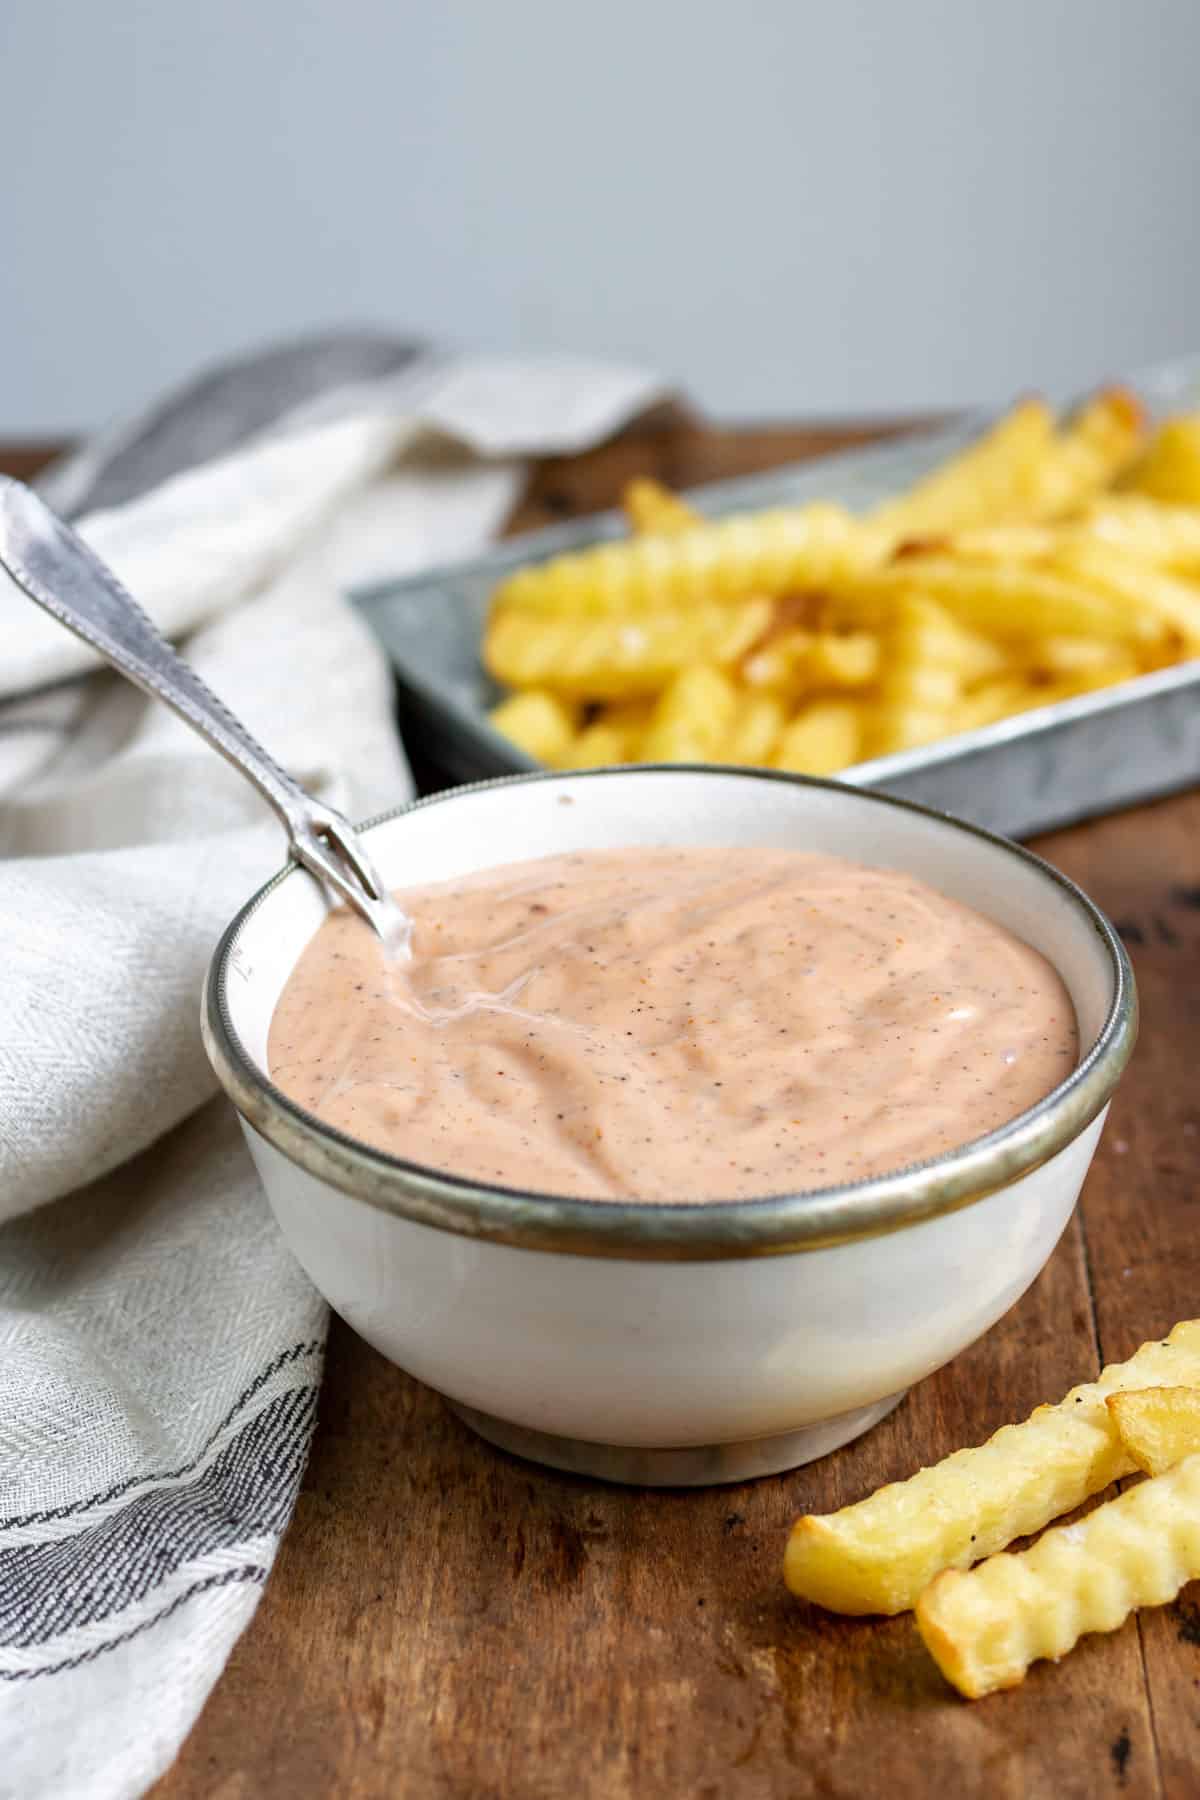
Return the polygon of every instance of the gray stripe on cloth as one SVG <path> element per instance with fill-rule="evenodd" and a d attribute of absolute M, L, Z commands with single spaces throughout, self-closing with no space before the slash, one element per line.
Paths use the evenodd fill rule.
<path fill-rule="evenodd" d="M 55 1522 L 102 1506 L 122 1497 L 136 1487 L 146 1487 L 159 1483 L 177 1480 L 199 1466 L 212 1446 L 237 1415 L 272 1378 L 290 1364 L 304 1357 L 319 1354 L 323 1348 L 323 1339 L 312 1339 L 292 1346 L 271 1361 L 243 1391 L 194 1456 L 182 1465 L 161 1472 L 131 1476 L 101 1492 L 57 1507 L 8 1518 L 0 1518 L 0 1533 Z"/>
<path fill-rule="evenodd" d="M 129 1629 L 90 1647 L 86 1650 L 49 1665 L 15 1670 L 0 1670 L 0 1681 L 20 1682 L 64 1673 L 95 1661 L 101 1656 L 131 1641 L 170 1617 L 188 1601 L 215 1589 L 236 1584 L 264 1585 L 270 1570 L 254 1564 L 246 1564 L 236 1568 L 223 1571 L 198 1581 L 173 1598 L 155 1614 Z"/>
<path fill-rule="evenodd" d="M 186 1485 L 145 1492 L 96 1525 L 59 1542 L 0 1550 L 0 1646 L 24 1650 L 46 1643 L 62 1633 L 120 1613 L 198 1557 L 228 1549 L 265 1534 L 280 1535 L 290 1515 L 315 1416 L 317 1391 L 314 1385 L 279 1396 L 237 1434 L 207 1469 Z"/>

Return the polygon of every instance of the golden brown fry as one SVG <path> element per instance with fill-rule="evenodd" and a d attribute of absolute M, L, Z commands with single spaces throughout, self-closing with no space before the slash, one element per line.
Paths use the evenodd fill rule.
<path fill-rule="evenodd" d="M 621 504 L 633 532 L 644 534 L 656 532 L 671 535 L 703 522 L 701 516 L 678 496 L 658 482 L 649 478 L 638 478 L 628 483 L 622 494 Z"/>
<path fill-rule="evenodd" d="M 1046 636 L 1032 639 L 1018 654 L 1028 669 L 1041 678 L 1069 678 L 1107 668 L 1114 661 L 1114 647 L 1111 641 L 1086 637 L 1062 636 Z"/>
<path fill-rule="evenodd" d="M 744 692 L 739 695 L 734 716 L 725 736 L 712 753 L 715 760 L 749 766 L 768 764 L 785 725 L 786 709 L 781 699 L 773 693 Z"/>
<path fill-rule="evenodd" d="M 1018 521 L 1029 517 L 1028 497 L 1039 465 L 1052 446 L 1054 421 L 1048 406 L 1036 397 L 1019 403 L 991 431 L 905 494 L 869 513 L 868 522 L 881 539 L 893 542 L 932 537 L 969 528 Z"/>
<path fill-rule="evenodd" d="M 876 633 L 861 630 L 844 632 L 823 631 L 814 634 L 803 669 L 813 687 L 859 688 L 868 685 L 878 677 L 882 659 L 880 639 Z"/>
<path fill-rule="evenodd" d="M 963 1568 L 1075 1507 L 1133 1468 L 1104 1403 L 1108 1393 L 1155 1384 L 1200 1383 L 1200 1319 L 1178 1323 L 1167 1340 L 1145 1344 L 1127 1362 L 1107 1367 L 1096 1381 L 1075 1388 L 1057 1405 L 1040 1407 L 1022 1423 L 1003 1427 L 982 1446 L 961 1451 L 832 1515 L 801 1517 L 793 1528 L 785 1556 L 784 1577 L 791 1592 L 839 1612 L 895 1614 L 912 1606 L 933 1577 L 945 1568 Z"/>
<path fill-rule="evenodd" d="M 819 775 L 833 774 L 851 765 L 861 757 L 863 736 L 861 708 L 856 702 L 845 700 L 814 701 L 802 708 L 784 728 L 779 738 L 772 760 L 775 767 L 792 772 Z"/>
<path fill-rule="evenodd" d="M 568 749 L 578 722 L 578 710 L 551 693 L 541 690 L 531 690 L 513 695 L 493 708 L 489 716 L 492 726 L 538 762 L 553 764 Z"/>
<path fill-rule="evenodd" d="M 741 676 L 747 687 L 792 695 L 818 688 L 857 688 L 869 685 L 878 677 L 882 658 L 878 634 L 871 631 L 848 629 L 816 631 L 797 626 L 773 631 L 742 660 Z"/>
<path fill-rule="evenodd" d="M 814 633 L 806 628 L 795 627 L 767 636 L 763 642 L 752 647 L 740 665 L 740 677 L 747 687 L 757 690 L 793 692 L 803 685 L 814 640 Z"/>
<path fill-rule="evenodd" d="M 512 687 L 548 687 L 560 694 L 578 698 L 623 699 L 656 693 L 676 672 L 694 662 L 733 663 L 761 636 L 771 617 L 771 604 L 764 600 L 732 605 L 702 604 L 683 611 L 648 611 L 635 619 L 605 618 L 578 620 L 506 610 L 492 619 L 483 642 L 484 664 L 496 679 Z"/>
<path fill-rule="evenodd" d="M 1044 524 L 1008 524 L 953 533 L 923 543 L 919 541 L 898 546 L 893 560 L 902 561 L 930 554 L 948 555 L 958 559 L 1021 563 L 1039 560 L 1051 554 L 1061 540 L 1062 527 Z"/>
<path fill-rule="evenodd" d="M 627 761 L 627 737 L 620 727 L 599 719 L 590 724 L 574 738 L 557 759 L 556 766 L 563 770 L 581 769 L 616 765 Z"/>
<path fill-rule="evenodd" d="M 1096 500 L 1070 529 L 1086 541 L 1101 543 L 1137 559 L 1195 576 L 1200 573 L 1200 506 L 1164 504 L 1138 493 L 1109 493 Z"/>
<path fill-rule="evenodd" d="M 1200 507 L 1200 414 L 1189 414 L 1166 421 L 1153 436 L 1145 456 L 1126 476 L 1123 485 L 1134 491 L 1171 504 Z"/>
<path fill-rule="evenodd" d="M 1135 607 L 1074 577 L 1040 565 L 958 561 L 948 555 L 934 554 L 900 560 L 850 578 L 839 591 L 845 596 L 883 607 L 903 593 L 918 592 L 950 612 L 960 623 L 1003 644 L 1047 634 L 1103 637 L 1120 643 L 1151 640 L 1161 636 L 1162 626 L 1146 609 Z"/>
<path fill-rule="evenodd" d="M 659 533 L 611 543 L 520 569 L 498 586 L 493 599 L 493 618 L 511 611 L 574 620 L 635 615 L 647 611 L 764 597 L 773 598 L 818 585 L 860 560 L 859 529 L 851 515 L 840 507 L 815 503 L 809 506 L 709 520 L 672 534 Z"/>
<path fill-rule="evenodd" d="M 1182 577 L 1152 566 L 1119 548 L 1077 537 L 1066 538 L 1054 557 L 1052 565 L 1073 579 L 1088 583 L 1095 591 L 1125 602 L 1133 612 L 1141 611 L 1150 619 L 1178 633 L 1187 645 L 1200 645 L 1200 589 Z"/>
<path fill-rule="evenodd" d="M 1029 517 L 1033 520 L 1057 519 L 1077 509 L 1103 488 L 1107 487 L 1134 459 L 1145 434 L 1145 410 L 1128 390 L 1117 387 L 1104 390 L 1090 400 L 1055 438 L 1046 456 L 1038 464 L 1029 501 Z"/>
<path fill-rule="evenodd" d="M 1005 656 L 988 640 L 964 628 L 944 610 L 918 592 L 901 592 L 896 598 L 890 631 L 886 635 L 886 651 L 878 706 L 872 711 L 869 732 L 871 755 L 883 755 L 935 740 L 955 730 L 955 712 L 969 683 L 977 683 L 1005 667 Z"/>
<path fill-rule="evenodd" d="M 1135 679 L 1143 671 L 1137 659 L 1130 655 L 1115 656 L 1105 663 L 1096 665 L 1089 669 L 1080 669 L 1042 687 L 1035 705 L 1046 706 Z"/>
<path fill-rule="evenodd" d="M 1085 1633 L 1115 1631 L 1138 1606 L 1164 1604 L 1200 1573 L 1200 1454 L 1192 1454 L 1164 1474 L 1144 1482 L 1092 1511 L 1083 1520 L 1048 1530 L 1033 1547 L 1019 1554 L 1001 1552 L 967 1573 L 952 1569 L 939 1575 L 917 1601 L 916 1617 L 921 1636 L 948 1680 L 969 1699 L 1019 1684 L 1033 1661 L 1064 1656 Z"/>
<path fill-rule="evenodd" d="M 1141 664 L 1131 654 L 1114 653 L 1115 646 L 1109 645 L 1107 657 L 1080 664 L 1054 679 L 1039 678 L 1028 674 L 1006 676 L 985 684 L 963 697 L 952 712 L 952 729 L 957 732 L 973 730 L 1020 713 L 1046 707 L 1133 679 L 1143 671 Z"/>
<path fill-rule="evenodd" d="M 603 705 L 586 727 L 561 750 L 554 760 L 554 766 L 565 769 L 615 765 L 640 760 L 640 746 L 652 714 L 652 702 L 640 700 Z"/>
<path fill-rule="evenodd" d="M 1200 1387 L 1158 1387 L 1125 1392 L 1109 1396 L 1106 1404 L 1126 1452 L 1139 1469 L 1151 1476 L 1160 1475 L 1187 1456 L 1200 1452 Z"/>
<path fill-rule="evenodd" d="M 653 713 L 642 743 L 641 756 L 647 762 L 710 761 L 732 725 L 737 707 L 737 691 L 731 680 L 717 668 L 699 664 L 683 669 L 665 689 Z"/>
<path fill-rule="evenodd" d="M 1025 674 L 1011 674 L 983 684 L 960 700 L 951 713 L 951 728 L 956 733 L 976 730 L 1000 720 L 1050 703 L 1046 696 L 1051 692 L 1051 683 L 1035 681 Z"/>

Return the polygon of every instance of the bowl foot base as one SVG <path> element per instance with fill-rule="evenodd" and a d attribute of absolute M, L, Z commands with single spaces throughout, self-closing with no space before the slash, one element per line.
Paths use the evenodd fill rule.
<path fill-rule="evenodd" d="M 563 1471 L 626 1485 L 657 1487 L 696 1487 L 737 1483 L 799 1467 L 821 1457 L 855 1439 L 891 1412 L 905 1395 L 904 1390 L 871 1404 L 780 1435 L 723 1444 L 661 1449 L 600 1443 L 545 1433 L 505 1421 L 449 1399 L 450 1410 L 486 1441 L 512 1454 Z"/>

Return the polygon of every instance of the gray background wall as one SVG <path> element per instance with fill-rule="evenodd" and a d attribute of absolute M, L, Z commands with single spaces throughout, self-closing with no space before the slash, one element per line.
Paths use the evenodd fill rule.
<path fill-rule="evenodd" d="M 0 430 L 46 432 L 100 422 L 206 358 L 267 336 L 345 319 L 393 323 L 464 343 L 606 351 L 672 372 L 710 409 L 731 415 L 859 412 L 997 398 L 1032 381 L 1080 382 L 1200 342 L 1200 227 L 1197 209 L 1200 6 L 1187 0 L 598 0 L 6 0 L 0 7 L 0 137 L 7 221 L 0 273 Z"/>

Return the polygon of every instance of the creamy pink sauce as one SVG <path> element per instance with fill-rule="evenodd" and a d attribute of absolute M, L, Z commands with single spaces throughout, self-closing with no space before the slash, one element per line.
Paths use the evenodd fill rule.
<path fill-rule="evenodd" d="M 415 923 L 413 962 L 390 964 L 370 930 L 344 908 L 331 915 L 306 949 L 283 991 L 270 1026 L 268 1064 L 277 1086 L 332 1127 L 413 1162 L 512 1188 L 602 1199 L 677 1201 L 752 1197 L 858 1180 L 949 1151 L 1012 1119 L 1066 1077 L 1077 1060 L 1076 1018 L 1060 977 L 1041 955 L 1003 928 L 906 874 L 781 849 L 635 849 L 532 860 L 397 895 Z"/>

